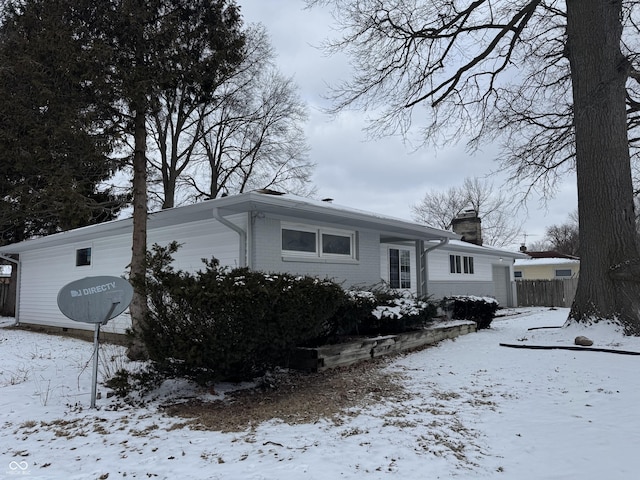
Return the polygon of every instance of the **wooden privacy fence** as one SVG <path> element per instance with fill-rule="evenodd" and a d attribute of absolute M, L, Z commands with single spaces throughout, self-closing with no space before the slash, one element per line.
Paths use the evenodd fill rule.
<path fill-rule="evenodd" d="M 537 306 L 560 307 L 570 307 L 574 298 L 577 286 L 578 278 L 572 278 L 570 279 L 538 280 L 520 280 L 516 281 L 517 291 L 518 306 Z"/>

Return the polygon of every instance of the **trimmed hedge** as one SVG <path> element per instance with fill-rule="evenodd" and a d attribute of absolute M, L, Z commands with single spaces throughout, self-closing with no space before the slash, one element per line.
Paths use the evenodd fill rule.
<path fill-rule="evenodd" d="M 277 364 L 286 365 L 293 348 L 315 338 L 327 336 L 331 329 L 330 321 L 345 298 L 343 290 L 335 283 L 314 278 L 284 274 L 265 274 L 244 268 L 229 270 L 220 267 L 217 260 L 205 261 L 205 269 L 192 274 L 175 270 L 170 266 L 171 256 L 179 247 L 175 244 L 165 248 L 154 245 L 153 251 L 148 257 L 148 275 L 145 287 L 149 304 L 149 316 L 142 332 L 150 358 L 159 369 L 171 374 L 193 379 L 201 383 L 223 379 L 239 380 L 252 378 Z"/>
<path fill-rule="evenodd" d="M 399 291 L 391 289 L 385 284 L 379 284 L 364 290 L 350 290 L 346 292 L 348 300 L 346 305 L 338 312 L 351 321 L 340 320 L 340 325 L 347 334 L 388 334 L 399 333 L 419 328 L 425 325 L 437 315 L 437 306 L 426 299 L 419 298 L 407 291 Z"/>
<path fill-rule="evenodd" d="M 489 328 L 492 321 L 495 317 L 496 312 L 499 307 L 499 303 L 494 298 L 488 297 L 464 296 L 452 296 L 443 298 L 441 302 L 441 308 L 450 313 L 452 318 L 459 319 L 463 319 L 475 321 L 478 329 L 484 329 Z"/>
<path fill-rule="evenodd" d="M 154 368 L 163 375 L 189 378 L 203 384 L 219 380 L 241 380 L 254 378 L 276 365 L 287 366 L 293 351 L 299 346 L 322 345 L 350 335 L 398 333 L 423 326 L 436 315 L 436 305 L 405 292 L 397 292 L 382 285 L 367 291 L 344 291 L 337 283 L 312 277 L 287 274 L 267 274 L 243 268 L 229 269 L 221 267 L 216 259 L 204 260 L 204 269 L 194 273 L 174 270 L 171 264 L 179 245 L 175 242 L 166 247 L 154 246 L 147 256 L 147 275 L 143 287 L 147 294 L 149 313 L 141 334 Z"/>

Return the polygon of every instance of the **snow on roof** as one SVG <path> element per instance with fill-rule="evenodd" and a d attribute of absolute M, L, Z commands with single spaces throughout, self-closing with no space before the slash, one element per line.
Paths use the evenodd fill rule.
<path fill-rule="evenodd" d="M 579 265 L 580 263 L 579 259 L 556 258 L 530 258 L 526 259 L 519 259 L 515 261 L 514 266 L 535 266 L 558 265 Z"/>

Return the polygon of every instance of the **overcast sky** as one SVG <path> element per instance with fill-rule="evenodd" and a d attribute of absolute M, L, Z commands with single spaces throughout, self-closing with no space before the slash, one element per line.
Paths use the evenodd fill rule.
<path fill-rule="evenodd" d="M 485 145 L 482 150 L 470 155 L 466 150 L 464 141 L 436 150 L 423 148 L 416 151 L 404 144 L 401 138 L 393 137 L 374 141 L 368 140 L 363 128 L 366 124 L 366 113 L 347 111 L 334 118 L 322 112 L 328 103 L 323 97 L 327 92 L 327 85 L 349 78 L 348 65 L 344 57 L 327 57 L 317 48 L 324 39 L 333 35 L 331 17 L 328 12 L 318 8 L 306 11 L 303 0 L 236 0 L 241 7 L 245 23 L 262 23 L 269 32 L 281 72 L 294 78 L 309 109 L 310 118 L 306 131 L 311 150 L 311 160 L 317 164 L 313 178 L 319 198 L 331 197 L 338 204 L 411 220 L 411 205 L 418 204 L 427 191 L 460 185 L 465 177 L 484 177 L 497 170 L 498 164 L 494 160 L 497 149 L 491 145 Z M 564 223 L 577 205 L 575 177 L 571 176 L 560 188 L 555 198 L 548 201 L 546 207 L 541 204 L 539 197 L 532 197 L 520 214 L 528 243 L 542 240 L 546 226 Z M 504 176 L 491 176 L 495 188 L 503 188 Z M 515 197 L 518 190 L 512 189 Z"/>

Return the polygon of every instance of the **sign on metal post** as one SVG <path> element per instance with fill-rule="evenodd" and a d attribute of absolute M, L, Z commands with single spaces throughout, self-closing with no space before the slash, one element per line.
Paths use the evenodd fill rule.
<path fill-rule="evenodd" d="M 105 276 L 96 276 L 88 277 L 67 284 L 58 293 L 57 301 L 60 311 L 67 317 L 75 321 L 94 324 L 94 333 L 93 374 L 91 400 L 91 408 L 95 408 L 97 381 L 99 342 L 100 325 L 105 324 L 125 311 L 133 299 L 133 289 L 129 282 L 119 277 Z"/>

